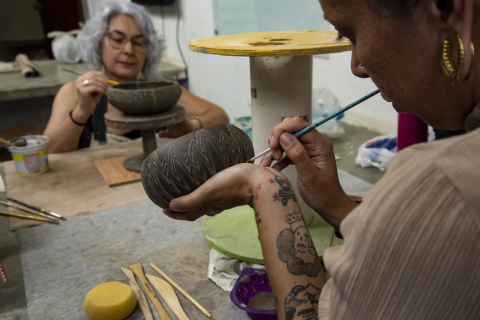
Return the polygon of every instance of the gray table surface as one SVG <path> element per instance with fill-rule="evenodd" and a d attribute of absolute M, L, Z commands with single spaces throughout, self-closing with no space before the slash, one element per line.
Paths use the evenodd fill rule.
<path fill-rule="evenodd" d="M 67 64 L 59 63 L 55 60 L 34 60 L 33 63 L 40 73 L 40 77 L 30 78 L 24 78 L 20 71 L 16 72 L 0 73 L 0 101 L 34 98 L 39 97 L 51 96 L 55 95 L 62 85 L 68 82 L 76 80 L 78 76 L 64 71 L 58 70 L 58 65 L 68 69 L 83 73 L 88 69 L 82 64 Z M 184 72 L 185 68 L 167 61 L 161 61 L 158 68 L 160 77 L 173 80 L 180 80 L 185 78 Z"/>
<path fill-rule="evenodd" d="M 73 320 L 87 319 L 83 309 L 84 296 L 95 286 L 105 282 L 116 281 L 128 284 L 127 279 L 119 268 L 140 262 L 143 266 L 145 273 L 159 276 L 148 264 L 154 263 L 191 295 L 217 319 L 249 319 L 246 314 L 231 303 L 228 292 L 223 291 L 207 278 L 207 271 L 210 247 L 203 238 L 201 220 L 190 222 L 175 221 L 165 216 L 157 206 L 150 202 L 144 203 L 83 217 L 73 218 L 58 225 L 44 225 L 17 231 L 25 283 L 25 291 L 28 304 L 28 315 L 30 320 L 66 319 Z M 201 319 L 206 317 L 182 296 L 179 296 L 181 303 L 190 319 Z M 144 319 L 138 307 L 128 319 Z M 175 319 L 168 307 L 164 304 L 167 311 Z M 153 313 L 159 318 L 152 305 Z"/>

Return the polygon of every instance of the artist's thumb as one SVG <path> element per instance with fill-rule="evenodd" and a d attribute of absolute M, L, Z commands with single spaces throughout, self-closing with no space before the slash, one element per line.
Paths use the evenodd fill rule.
<path fill-rule="evenodd" d="M 293 163 L 296 168 L 297 174 L 299 178 L 311 176 L 312 172 L 316 169 L 311 160 L 306 150 L 300 141 L 296 138 L 290 133 L 284 132 L 280 137 L 280 143 L 283 150 Z"/>

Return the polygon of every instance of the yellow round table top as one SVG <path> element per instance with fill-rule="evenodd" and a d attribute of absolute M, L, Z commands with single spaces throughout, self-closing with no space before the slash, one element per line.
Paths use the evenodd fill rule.
<path fill-rule="evenodd" d="M 322 54 L 350 51 L 352 47 L 350 41 L 346 39 L 339 41 L 336 40 L 338 31 L 311 30 L 303 30 L 301 31 L 277 31 L 265 32 L 245 33 L 228 35 L 197 39 L 189 42 L 189 46 L 190 50 L 203 53 L 233 56 L 298 56 Z"/>

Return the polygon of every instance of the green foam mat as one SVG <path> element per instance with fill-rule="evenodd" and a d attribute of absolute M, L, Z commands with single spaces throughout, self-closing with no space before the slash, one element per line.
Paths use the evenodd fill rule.
<path fill-rule="evenodd" d="M 208 244 L 221 253 L 233 258 L 244 261 L 263 264 L 264 263 L 263 256 L 256 223 L 254 217 L 253 209 L 248 206 L 242 206 L 227 210 L 213 217 L 205 216 L 202 227 L 204 236 Z M 343 242 L 334 236 L 334 229 L 314 212 L 312 214 L 313 218 L 308 228 L 318 253 L 321 259 L 325 250 L 333 244 L 337 245 Z"/>

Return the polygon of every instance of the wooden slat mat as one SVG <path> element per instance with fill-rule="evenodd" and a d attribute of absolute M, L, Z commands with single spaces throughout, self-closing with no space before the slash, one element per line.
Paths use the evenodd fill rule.
<path fill-rule="evenodd" d="M 124 156 L 129 156 L 141 153 L 142 149 L 141 139 L 134 141 L 108 146 L 77 150 L 72 152 L 49 155 L 50 171 L 42 175 L 27 177 L 22 177 L 17 174 L 12 161 L 4 162 L 7 192 L 7 196 L 60 214 L 67 218 L 77 216 L 87 215 L 149 200 L 140 182 L 139 181 L 110 188 L 97 169 L 94 161 Z M 38 224 L 38 222 L 13 218 L 10 218 L 10 229 L 14 230 Z M 167 143 L 169 139 L 157 139 L 157 146 Z M 20 213 L 15 210 L 10 211 Z"/>
<path fill-rule="evenodd" d="M 142 178 L 140 172 L 136 172 L 125 169 L 123 162 L 130 156 L 122 156 L 124 157 L 119 157 L 101 160 L 96 160 L 95 164 L 97 168 L 103 177 L 110 187 L 116 186 L 127 183 L 138 181 Z"/>

